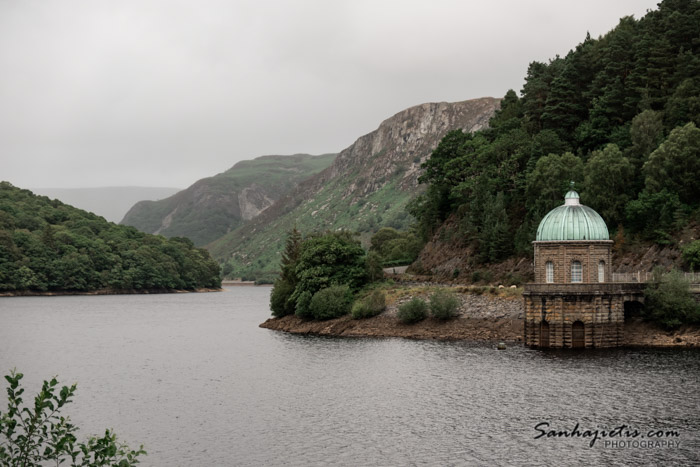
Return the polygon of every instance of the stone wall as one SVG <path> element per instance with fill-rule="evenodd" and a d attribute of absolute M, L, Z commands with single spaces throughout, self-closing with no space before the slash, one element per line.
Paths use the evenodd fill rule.
<path fill-rule="evenodd" d="M 606 294 L 593 292 L 588 294 L 540 293 L 524 293 L 525 320 L 524 327 L 524 339 L 526 345 L 538 347 L 574 348 L 574 323 L 578 322 L 582 323 L 582 339 L 581 346 L 598 348 L 619 346 L 623 344 L 624 334 L 624 303 L 626 296 L 622 294 Z M 548 329 L 548 342 L 542 342 L 543 332 L 543 321 Z"/>
<path fill-rule="evenodd" d="M 554 267 L 554 283 L 571 283 L 571 263 L 576 260 L 582 263 L 582 283 L 598 283 L 598 263 L 602 260 L 605 264 L 605 282 L 610 281 L 612 269 L 612 258 L 611 247 L 614 241 L 607 240 L 603 241 L 590 241 L 534 242 L 534 260 L 535 283 L 546 283 L 546 262 L 551 261 Z"/>

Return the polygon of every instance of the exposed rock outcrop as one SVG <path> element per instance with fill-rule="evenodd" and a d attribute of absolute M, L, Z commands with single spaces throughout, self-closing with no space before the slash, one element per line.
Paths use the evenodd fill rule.
<path fill-rule="evenodd" d="M 418 184 L 421 163 L 425 161 L 447 132 L 458 129 L 473 131 L 485 128 L 500 103 L 500 98 L 482 98 L 454 103 L 428 103 L 409 108 L 382 122 L 376 130 L 359 138 L 350 146 L 341 152 L 328 168 L 301 183 L 250 222 L 207 246 L 214 257 L 222 261 L 230 261 L 236 271 L 254 268 L 271 271 L 276 270 L 285 235 L 295 224 L 304 232 L 341 228 L 369 232 L 387 224 L 404 228 L 408 220 L 404 206 L 424 188 Z"/>

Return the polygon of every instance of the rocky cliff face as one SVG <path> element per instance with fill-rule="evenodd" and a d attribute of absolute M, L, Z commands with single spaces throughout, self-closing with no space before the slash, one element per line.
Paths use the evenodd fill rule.
<path fill-rule="evenodd" d="M 334 159 L 335 155 L 314 156 L 306 155 L 287 156 L 264 156 L 251 161 L 239 162 L 226 172 L 202 180 L 166 199 L 158 201 L 142 201 L 134 205 L 120 223 L 136 227 L 142 231 L 170 236 L 184 236 L 190 238 L 197 245 L 203 245 L 219 237 L 255 217 L 303 180 L 325 169 Z"/>
<path fill-rule="evenodd" d="M 472 132 L 488 127 L 488 122 L 497 107 L 499 100 L 491 97 L 455 103 L 429 103 L 409 108 L 382 122 L 377 130 L 359 138 L 354 144 L 340 153 L 325 175 L 329 179 L 358 171 L 358 176 L 349 183 L 344 191 L 344 195 L 364 196 L 377 190 L 394 175 L 399 172 L 399 188 L 411 190 L 417 186 L 417 179 L 420 173 L 420 166 L 447 132 L 456 129 Z"/>
<path fill-rule="evenodd" d="M 370 233 L 385 225 L 401 228 L 411 223 L 404 209 L 408 201 L 422 190 L 417 181 L 421 171 L 420 167 L 447 132 L 456 129 L 475 131 L 486 127 L 490 118 L 498 107 L 500 99 L 483 98 L 455 103 L 428 103 L 409 108 L 382 122 L 376 130 L 359 138 L 354 144 L 342 151 L 330 166 L 315 176 L 307 179 L 247 224 L 207 246 L 219 261 L 230 263 L 235 275 L 255 275 L 276 270 L 279 263 L 279 255 L 287 232 L 295 225 L 305 234 L 312 231 L 343 228 Z"/>

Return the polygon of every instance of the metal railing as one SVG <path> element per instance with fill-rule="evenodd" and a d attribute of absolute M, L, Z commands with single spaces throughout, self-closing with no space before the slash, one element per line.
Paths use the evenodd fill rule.
<path fill-rule="evenodd" d="M 687 272 L 683 274 L 685 274 L 685 278 L 692 284 L 700 284 L 700 273 L 692 272 Z"/>
<path fill-rule="evenodd" d="M 653 277 L 653 274 L 649 272 L 644 272 L 639 271 L 632 273 L 612 273 L 612 283 L 645 283 L 651 281 Z"/>
<path fill-rule="evenodd" d="M 648 272 L 636 271 L 638 272 L 626 273 L 612 273 L 612 283 L 645 283 L 653 280 L 653 272 Z M 683 273 L 686 280 L 693 286 L 700 285 L 700 273 L 692 272 Z"/>
<path fill-rule="evenodd" d="M 525 284 L 524 289 L 524 293 L 547 294 L 547 293 L 566 294 L 581 294 L 604 293 L 636 293 L 641 292 L 644 288 L 643 284 L 631 282 L 621 283 L 566 283 L 562 284 L 546 283 L 533 283 Z"/>

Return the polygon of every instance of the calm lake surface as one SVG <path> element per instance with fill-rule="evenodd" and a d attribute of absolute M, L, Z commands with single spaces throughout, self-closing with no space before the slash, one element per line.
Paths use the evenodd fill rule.
<path fill-rule="evenodd" d="M 60 383 L 78 382 L 77 396 L 65 411 L 81 429 L 82 438 L 110 427 L 132 447 L 142 442 L 148 452 L 142 465 L 167 466 L 286 465 L 638 465 L 642 464 L 697 465 L 700 461 L 700 350 L 629 349 L 577 352 L 543 352 L 512 346 L 502 352 L 487 344 L 386 339 L 338 339 L 289 335 L 257 327 L 268 317 L 269 287 L 232 287 L 221 293 L 149 295 L 0 298 L 0 369 L 5 375 L 13 366 L 23 373 L 28 397 L 37 391 L 42 380 L 58 374 Z M 540 437 L 535 427 L 544 422 L 553 430 L 603 430 L 625 425 L 640 432 L 637 437 L 600 438 L 589 448 L 591 437 Z M 679 436 L 649 438 L 649 430 L 674 430 Z"/>

